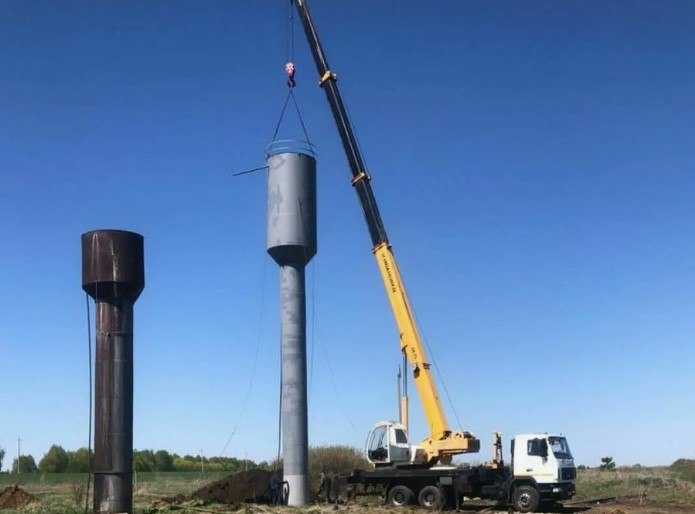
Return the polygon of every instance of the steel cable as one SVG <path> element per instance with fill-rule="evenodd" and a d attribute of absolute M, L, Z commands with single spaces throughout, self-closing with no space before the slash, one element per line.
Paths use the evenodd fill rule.
<path fill-rule="evenodd" d="M 415 317 L 415 320 L 426 346 L 438 376 L 440 382 L 443 388 L 449 404 L 458 424 L 459 430 L 464 431 L 457 411 L 453 402 L 447 386 L 439 367 L 433 351 L 425 334 L 420 323 L 420 322 L 416 311 L 411 302 L 411 309 Z"/>
<path fill-rule="evenodd" d="M 265 298 L 266 278 L 267 260 L 263 258 L 263 265 L 261 285 L 261 301 L 258 325 L 258 329 L 255 353 L 251 373 L 251 377 L 239 415 L 233 429 L 222 450 L 219 454 L 221 457 L 227 449 L 244 417 L 246 411 L 253 387 L 258 363 L 261 343 L 263 330 L 263 323 L 265 308 Z"/>
<path fill-rule="evenodd" d="M 92 468 L 92 428 L 93 406 L 93 400 L 92 385 L 93 381 L 92 362 L 92 343 L 91 316 L 89 296 L 85 291 L 87 322 L 88 348 L 88 352 L 89 400 L 89 410 L 88 433 L 88 461 L 89 471 L 87 479 L 87 485 L 85 497 L 85 512 L 89 512 L 89 493 L 91 484 Z"/>

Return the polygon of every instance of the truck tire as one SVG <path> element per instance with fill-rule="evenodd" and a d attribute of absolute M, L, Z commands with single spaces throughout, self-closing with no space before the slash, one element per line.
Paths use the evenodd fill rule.
<path fill-rule="evenodd" d="M 387 497 L 387 503 L 391 506 L 395 507 L 399 507 L 406 506 L 410 504 L 414 495 L 411 489 L 403 485 L 396 485 L 389 490 Z"/>
<path fill-rule="evenodd" d="M 535 512 L 538 508 L 540 501 L 540 495 L 535 487 L 527 485 L 523 485 L 516 488 L 515 489 L 512 495 L 512 503 L 514 508 L 519 512 L 524 513 Z"/>
<path fill-rule="evenodd" d="M 418 502 L 421 507 L 432 510 L 439 509 L 442 507 L 443 501 L 443 495 L 441 489 L 436 486 L 430 485 L 422 488 L 418 495 Z"/>

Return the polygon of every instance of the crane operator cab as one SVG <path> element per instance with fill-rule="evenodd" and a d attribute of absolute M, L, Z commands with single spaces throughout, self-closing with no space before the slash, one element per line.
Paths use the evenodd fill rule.
<path fill-rule="evenodd" d="M 370 431 L 367 442 L 366 454 L 367 458 L 375 467 L 388 466 L 409 465 L 424 462 L 425 458 L 423 450 L 417 445 L 409 444 L 406 428 L 400 423 L 392 421 L 383 421 L 376 424 Z"/>

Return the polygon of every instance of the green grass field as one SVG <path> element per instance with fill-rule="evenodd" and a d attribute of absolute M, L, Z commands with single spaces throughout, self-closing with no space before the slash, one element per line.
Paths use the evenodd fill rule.
<path fill-rule="evenodd" d="M 68 484 L 79 481 L 87 482 L 88 474 L 84 473 L 49 473 L 45 474 L 35 473 L 30 473 L 17 475 L 15 474 L 0 473 L 0 487 L 5 487 L 10 485 L 61 484 Z M 135 474 L 135 481 L 141 483 L 145 483 L 167 481 L 179 481 L 183 482 L 203 479 L 206 480 L 214 480 L 228 475 L 230 472 L 219 471 L 207 472 L 203 475 L 199 472 L 187 472 L 140 472 Z"/>

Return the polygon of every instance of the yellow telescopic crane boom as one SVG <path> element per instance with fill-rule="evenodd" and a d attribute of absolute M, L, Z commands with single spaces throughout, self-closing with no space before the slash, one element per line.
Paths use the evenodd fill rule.
<path fill-rule="evenodd" d="M 367 172 L 337 85 L 337 76 L 331 70 L 320 42 L 306 0 L 294 0 L 320 76 L 319 84 L 325 91 L 344 149 L 352 175 L 352 183 L 363 211 L 373 246 L 372 251 L 376 258 L 400 334 L 400 347 L 413 369 L 414 381 L 421 400 L 429 427 L 430 435 L 421 445 L 430 464 L 450 461 L 452 455 L 479 451 L 480 442 L 471 432 L 451 431 L 442 407 L 405 289 L 377 205 L 370 183 L 371 178 Z"/>

